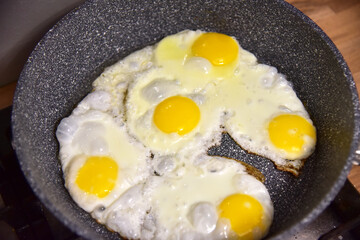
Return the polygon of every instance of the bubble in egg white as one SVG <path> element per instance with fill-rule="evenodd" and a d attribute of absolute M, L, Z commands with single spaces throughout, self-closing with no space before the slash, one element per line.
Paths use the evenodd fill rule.
<path fill-rule="evenodd" d="M 194 205 L 189 212 L 188 217 L 190 221 L 195 228 L 195 229 L 201 233 L 205 233 L 206 234 L 212 232 L 216 227 L 217 219 L 218 219 L 216 210 L 213 204 L 205 202 L 200 202 L 195 204 Z"/>
<path fill-rule="evenodd" d="M 144 87 L 141 91 L 142 96 L 147 100 L 147 101 L 156 103 L 165 98 L 173 95 L 178 91 L 180 87 L 178 82 L 176 80 L 156 79 Z"/>
<path fill-rule="evenodd" d="M 143 239 L 152 239 L 154 238 L 154 234 L 157 229 L 156 228 L 156 223 L 154 217 L 150 214 L 148 214 L 144 217 L 141 231 L 141 235 Z"/>
<path fill-rule="evenodd" d="M 61 142 L 67 143 L 71 142 L 72 138 L 72 137 L 75 133 L 77 131 L 78 127 L 77 121 L 73 118 L 71 117 L 67 117 L 62 120 L 57 129 L 56 134 L 57 139 Z"/>
<path fill-rule="evenodd" d="M 161 156 L 156 158 L 152 160 L 155 162 L 154 165 L 154 171 L 155 169 L 156 174 L 162 175 L 168 172 L 170 172 L 174 170 L 176 166 L 176 165 L 172 156 Z"/>
<path fill-rule="evenodd" d="M 142 195 L 142 190 L 143 186 L 142 184 L 138 184 L 134 186 L 133 186 L 130 188 L 119 197 L 110 208 L 112 209 L 115 208 L 120 208 L 118 209 L 126 208 L 130 207 L 131 208 L 135 207 L 138 202 L 141 201 Z"/>
<path fill-rule="evenodd" d="M 187 97 L 191 99 L 196 103 L 199 105 L 201 105 L 205 103 L 206 101 L 206 95 L 205 97 L 206 91 L 201 91 L 200 93 L 196 93 L 187 95 Z"/>
<path fill-rule="evenodd" d="M 78 145 L 81 151 L 90 155 L 96 156 L 99 155 L 107 155 L 108 153 L 108 146 L 106 141 L 103 137 L 105 131 L 106 131 L 104 126 L 100 123 L 96 122 L 88 122 L 84 124 L 83 124 L 81 129 L 76 133 L 76 136 L 74 136 L 73 144 Z"/>
<path fill-rule="evenodd" d="M 149 219 L 146 215 L 150 208 L 151 208 L 144 195 L 145 193 L 143 190 L 144 184 L 138 184 L 130 188 L 119 197 L 106 211 L 102 218 L 102 222 L 106 224 L 110 228 L 115 231 L 120 232 L 122 236 L 131 239 L 135 239 L 141 237 L 143 232 L 145 232 L 141 223 L 146 217 L 148 220 L 148 231 L 150 228 L 151 223 Z"/>
<path fill-rule="evenodd" d="M 88 94 L 78 105 L 73 111 L 73 114 L 78 115 L 83 114 L 89 110 L 97 110 L 106 112 L 106 111 L 110 109 L 111 105 L 111 94 L 105 91 L 95 91 L 93 92 Z"/>
<path fill-rule="evenodd" d="M 185 61 L 184 67 L 188 70 L 199 71 L 200 71 L 204 73 L 204 74 L 208 74 L 210 71 L 212 67 L 211 63 L 206 59 L 199 57 L 192 57 Z"/>
<path fill-rule="evenodd" d="M 129 210 L 120 210 L 112 212 L 108 215 L 106 222 L 107 227 L 108 227 L 114 231 L 121 233 L 121 235 L 127 238 L 132 239 L 136 239 L 140 237 L 141 231 L 141 225 L 138 223 L 142 221 L 142 215 L 140 218 L 137 213 L 137 212 L 138 211 L 133 209 Z"/>
<path fill-rule="evenodd" d="M 91 214 L 92 217 L 96 219 L 99 219 L 100 223 L 101 222 L 100 218 L 101 220 L 103 216 L 106 209 L 107 208 L 103 205 L 101 204 L 97 206 L 96 206 Z"/>

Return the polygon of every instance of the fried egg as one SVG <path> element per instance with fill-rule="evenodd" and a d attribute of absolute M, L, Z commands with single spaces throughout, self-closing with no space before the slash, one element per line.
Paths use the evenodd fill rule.
<path fill-rule="evenodd" d="M 126 101 L 126 120 L 129 133 L 136 137 L 136 138 L 155 153 L 164 155 L 169 154 L 194 154 L 193 151 L 206 152 L 209 147 L 219 142 L 221 135 L 221 123 L 223 114 L 221 108 L 214 109 L 210 104 L 210 99 L 216 89 L 214 85 L 210 83 L 203 88 L 199 88 L 187 87 L 180 81 L 160 67 L 154 67 L 138 75 L 129 86 Z"/>
<path fill-rule="evenodd" d="M 268 192 L 261 182 L 246 172 L 246 168 L 234 160 L 203 155 L 198 157 L 197 162 L 192 164 L 185 161 L 172 171 L 160 177 L 154 176 L 148 180 L 152 189 L 149 198 L 152 207 L 149 214 L 154 220 L 157 229 L 154 233 L 154 239 L 259 239 L 266 235 L 273 218 L 273 206 Z"/>
<path fill-rule="evenodd" d="M 126 132 L 125 126 L 119 126 L 114 120 L 112 116 L 104 112 L 110 108 L 108 94 L 104 91 L 100 92 L 93 92 L 86 98 L 74 109 L 73 114 L 61 121 L 55 133 L 60 144 L 60 150 L 59 157 L 61 161 L 65 180 L 65 184 L 75 202 L 86 211 L 91 212 L 98 210 L 104 210 L 124 192 L 129 188 L 145 179 L 149 174 L 149 168 L 147 162 L 150 156 L 150 152 L 140 143 L 131 138 Z M 97 104 L 93 104 L 93 98 L 97 99 Z"/>
<path fill-rule="evenodd" d="M 221 82 L 221 87 L 227 94 L 223 96 L 219 96 L 219 100 L 225 104 L 229 117 L 225 123 L 225 129 L 240 146 L 250 152 L 267 157 L 273 161 L 278 168 L 291 172 L 297 176 L 305 159 L 314 151 L 316 140 L 316 131 L 308 114 L 300 100 L 297 97 L 290 84 L 275 68 L 260 64 L 255 65 L 241 64 L 237 73 L 239 77 L 231 80 Z M 239 84 L 230 83 L 235 79 Z"/>

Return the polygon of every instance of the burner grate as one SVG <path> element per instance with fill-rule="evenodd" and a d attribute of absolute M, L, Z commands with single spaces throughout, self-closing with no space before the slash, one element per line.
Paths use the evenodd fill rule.
<path fill-rule="evenodd" d="M 0 239 L 35 240 L 45 240 L 52 239 L 65 240 L 80 239 L 73 233 L 60 223 L 42 204 L 36 197 L 27 183 L 22 173 L 14 152 L 11 146 L 11 131 L 10 126 L 11 108 L 7 108 L 0 111 Z"/>

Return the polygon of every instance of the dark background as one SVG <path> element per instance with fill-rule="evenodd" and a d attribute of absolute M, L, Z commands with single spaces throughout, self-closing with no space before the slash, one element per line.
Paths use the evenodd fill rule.
<path fill-rule="evenodd" d="M 27 58 L 37 43 L 48 30 L 65 14 L 85 1 L 86 0 L 0 0 L 0 87 L 1 87 L 11 82 L 17 81 L 22 68 L 25 63 Z"/>

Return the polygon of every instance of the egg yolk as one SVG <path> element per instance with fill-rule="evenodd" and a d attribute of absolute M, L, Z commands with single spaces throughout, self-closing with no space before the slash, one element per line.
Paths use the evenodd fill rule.
<path fill-rule="evenodd" d="M 282 149 L 289 153 L 296 154 L 302 154 L 302 148 L 305 142 L 304 137 L 306 135 L 313 139 L 315 142 L 316 138 L 316 131 L 313 125 L 304 118 L 298 115 L 284 114 L 276 117 L 271 120 L 269 124 L 268 129 L 269 136 L 271 141 L 277 148 Z"/>
<path fill-rule="evenodd" d="M 194 101 L 186 97 L 178 96 L 174 96 L 166 99 L 159 103 L 155 109 L 153 117 L 153 120 L 156 126 L 162 131 L 166 133 L 178 133 L 179 135 L 183 135 L 193 130 L 197 125 L 200 119 L 200 112 L 199 108 Z"/>
<path fill-rule="evenodd" d="M 218 207 L 220 213 L 220 217 L 225 218 L 229 220 L 231 225 L 231 229 L 238 235 L 240 239 L 253 239 L 253 228 L 259 227 L 264 232 L 264 228 L 262 223 L 263 215 L 263 208 L 261 204 L 254 198 L 248 195 L 244 194 L 234 194 L 227 197 L 222 201 Z"/>
<path fill-rule="evenodd" d="M 87 159 L 85 163 L 78 172 L 76 179 L 76 183 L 80 189 L 89 194 L 93 194 L 100 198 L 107 196 L 112 190 L 115 186 L 115 182 L 117 178 L 118 172 L 118 166 L 116 162 L 112 158 L 104 156 L 92 156 Z"/>
<path fill-rule="evenodd" d="M 192 55 L 205 58 L 210 61 L 213 65 L 218 66 L 226 65 L 232 62 L 236 59 L 238 55 L 239 47 L 235 40 L 231 37 L 224 34 L 218 33 L 203 33 L 200 37 L 196 39 L 192 46 Z"/>

